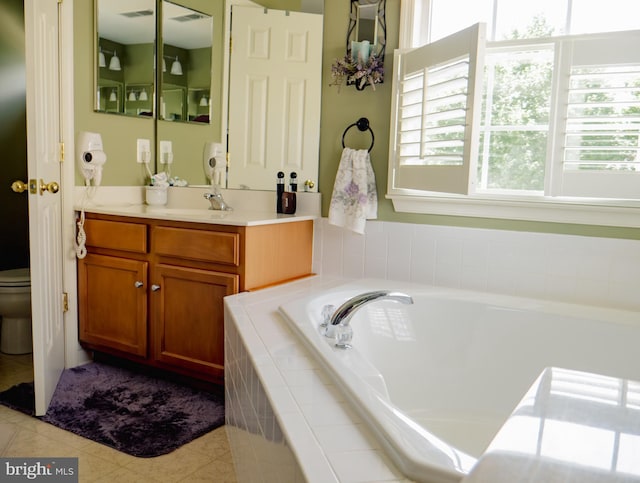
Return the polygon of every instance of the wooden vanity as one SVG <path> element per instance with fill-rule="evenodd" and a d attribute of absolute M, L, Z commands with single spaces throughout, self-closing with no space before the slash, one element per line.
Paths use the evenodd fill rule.
<path fill-rule="evenodd" d="M 313 220 L 306 220 L 239 226 L 228 224 L 203 223 L 92 213 L 87 213 L 85 223 L 87 255 L 78 261 L 79 339 L 83 347 L 211 382 L 222 382 L 224 375 L 224 336 L 223 297 L 243 291 L 250 291 L 311 275 L 312 265 Z"/>

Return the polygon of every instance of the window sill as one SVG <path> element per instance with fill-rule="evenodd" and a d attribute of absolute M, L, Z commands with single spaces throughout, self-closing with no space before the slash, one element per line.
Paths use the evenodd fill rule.
<path fill-rule="evenodd" d="M 593 200 L 577 200 L 542 197 L 530 197 L 519 199 L 513 197 L 484 195 L 468 196 L 446 195 L 436 193 L 428 195 L 415 195 L 388 193 L 385 198 L 392 200 L 395 211 L 399 212 L 502 219 L 533 221 L 636 228 L 640 227 L 640 205 L 637 201 Z"/>

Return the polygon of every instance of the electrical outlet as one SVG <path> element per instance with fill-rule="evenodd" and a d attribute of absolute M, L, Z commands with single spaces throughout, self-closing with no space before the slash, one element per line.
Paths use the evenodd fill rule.
<path fill-rule="evenodd" d="M 160 155 L 160 164 L 170 164 L 173 162 L 172 141 L 167 141 L 161 140 L 159 145 Z"/>
<path fill-rule="evenodd" d="M 150 139 L 137 139 L 137 153 L 136 157 L 137 163 L 142 163 L 149 164 L 151 156 L 150 143 Z"/>

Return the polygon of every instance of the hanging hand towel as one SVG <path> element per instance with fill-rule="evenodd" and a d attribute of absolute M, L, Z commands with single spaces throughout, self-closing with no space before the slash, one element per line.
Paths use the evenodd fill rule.
<path fill-rule="evenodd" d="M 375 177 L 370 161 L 369 153 L 366 149 L 356 150 L 349 148 L 344 148 L 342 154 L 335 181 L 329 211 L 329 224 L 344 227 L 360 234 L 364 234 L 366 219 L 377 219 L 377 195 Z"/>

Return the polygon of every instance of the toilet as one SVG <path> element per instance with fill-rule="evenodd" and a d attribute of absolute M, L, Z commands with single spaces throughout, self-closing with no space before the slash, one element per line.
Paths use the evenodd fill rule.
<path fill-rule="evenodd" d="M 0 352 L 8 354 L 27 354 L 32 352 L 31 294 L 30 277 L 30 272 L 27 268 L 0 271 Z"/>

